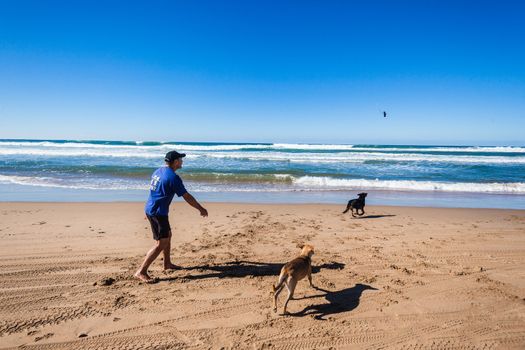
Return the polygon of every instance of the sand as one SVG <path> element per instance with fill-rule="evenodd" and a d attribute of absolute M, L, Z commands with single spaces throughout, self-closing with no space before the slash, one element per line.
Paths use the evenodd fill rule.
<path fill-rule="evenodd" d="M 159 283 L 150 285 L 139 282 L 131 277 L 153 242 L 148 222 L 144 219 L 142 203 L 0 203 L 0 348 L 19 347 L 53 349 L 141 349 L 149 348 L 238 349 L 380 349 L 525 349 L 525 211 L 511 210 L 416 208 L 408 207 L 367 207 L 365 216 L 357 219 L 341 214 L 343 206 L 325 205 L 274 205 L 218 203 L 205 204 L 211 216 L 202 219 L 196 210 L 181 202 L 172 205 L 170 217 L 174 233 L 172 245 L 173 262 L 184 266 L 183 270 L 163 273 L 161 259 L 152 264 L 151 274 L 160 278 Z M 313 281 L 319 289 L 311 289 L 306 279 L 299 282 L 294 299 L 289 304 L 290 317 L 272 311 L 271 285 L 276 282 L 281 265 L 298 254 L 297 245 L 305 242 L 315 245 Z M 279 304 L 281 312 L 286 293 L 282 293 Z"/>

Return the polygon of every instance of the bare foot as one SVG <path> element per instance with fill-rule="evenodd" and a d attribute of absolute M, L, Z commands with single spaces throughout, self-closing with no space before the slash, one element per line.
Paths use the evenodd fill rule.
<path fill-rule="evenodd" d="M 171 264 L 167 265 L 164 266 L 164 271 L 175 270 L 181 270 L 182 268 L 182 267 L 177 265 Z"/>
<path fill-rule="evenodd" d="M 134 275 L 134 277 L 144 282 L 149 284 L 157 282 L 156 281 L 156 279 L 152 278 L 147 274 L 139 273 L 141 272 L 136 272 Z"/>

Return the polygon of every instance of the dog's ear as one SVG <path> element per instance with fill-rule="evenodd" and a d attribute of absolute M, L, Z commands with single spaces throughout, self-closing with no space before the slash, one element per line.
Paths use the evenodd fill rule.
<path fill-rule="evenodd" d="M 315 254 L 315 250 L 314 246 L 310 245 L 308 245 L 309 251 L 309 256 L 313 255 Z"/>
<path fill-rule="evenodd" d="M 314 246 L 310 244 L 305 244 L 304 243 L 303 248 L 307 247 L 307 249 L 313 252 L 314 252 Z"/>

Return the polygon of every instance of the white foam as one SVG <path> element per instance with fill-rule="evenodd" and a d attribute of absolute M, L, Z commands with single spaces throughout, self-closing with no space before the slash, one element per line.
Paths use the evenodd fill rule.
<path fill-rule="evenodd" d="M 525 193 L 525 183 L 452 183 L 429 181 L 391 180 L 345 179 L 337 179 L 326 177 L 303 176 L 295 179 L 292 184 L 302 187 L 310 189 L 314 188 L 319 189 L 338 189 L 342 190 L 355 189 L 373 189 L 396 190 L 421 191 L 467 192 L 476 193 L 507 193 L 520 194 Z"/>
<path fill-rule="evenodd" d="M 0 155 L 30 155 L 43 156 L 66 157 L 117 157 L 121 158 L 125 157 L 140 158 L 162 158 L 162 155 L 155 153 L 143 152 L 139 150 L 134 151 L 124 150 L 90 149 L 92 150 L 66 149 L 46 149 L 28 148 L 20 149 L 0 149 Z"/>
<path fill-rule="evenodd" d="M 66 149 L 73 148 L 96 149 L 103 149 L 116 150 L 120 149 L 133 150 L 145 150 L 154 151 L 175 149 L 179 151 L 224 151 L 231 150 L 254 149 L 263 149 L 270 148 L 272 145 L 256 144 L 229 144 L 207 145 L 193 145 L 174 143 L 167 143 L 159 145 L 143 145 L 144 141 L 136 141 L 135 145 L 101 144 L 84 143 L 80 142 L 79 143 L 73 142 L 59 143 L 47 141 L 37 142 L 30 142 L 26 141 L 16 142 L 0 142 L 0 147 L 5 147 L 54 148 L 59 148 Z"/>
<path fill-rule="evenodd" d="M 525 153 L 525 147 L 509 146 L 478 146 L 458 147 L 454 146 L 408 147 L 373 147 L 338 144 L 303 144 L 287 143 L 265 144 L 228 144 L 194 145 L 184 143 L 168 142 L 163 142 L 159 145 L 144 145 L 144 141 L 135 141 L 135 145 L 103 144 L 97 144 L 86 142 L 66 142 L 62 143 L 50 141 L 0 141 L 0 147 L 33 147 L 56 148 L 93 148 L 98 149 L 102 148 L 113 149 L 134 149 L 163 150 L 176 148 L 177 150 L 200 151 L 223 151 L 232 150 L 255 149 L 294 150 L 308 150 L 313 151 L 317 150 L 321 151 L 332 150 L 336 151 L 355 150 L 371 152 L 388 152 L 392 151 L 401 152 L 443 152 L 500 153 Z"/>
<path fill-rule="evenodd" d="M 502 156 L 480 156 L 458 155 L 433 155 L 404 153 L 356 152 L 326 153 L 321 154 L 317 153 L 293 153 L 271 152 L 231 152 L 225 153 L 218 152 L 206 154 L 207 157 L 216 158 L 246 159 L 251 160 L 278 161 L 285 161 L 303 163 L 362 163 L 368 161 L 390 161 L 431 162 L 462 163 L 474 163 L 481 164 L 494 163 L 517 164 L 525 164 L 525 156 L 508 157 Z"/>
<path fill-rule="evenodd" d="M 60 143 L 49 141 L 34 142 L 26 141 L 0 141 L 0 155 L 26 155 L 76 157 L 82 156 L 89 157 L 121 157 L 144 158 L 161 158 L 166 151 L 176 149 L 181 152 L 189 152 L 188 157 L 207 156 L 213 158 L 232 158 L 255 160 L 283 161 L 309 163 L 358 163 L 368 161 L 418 161 L 464 163 L 476 163 L 480 164 L 493 163 L 525 164 L 525 155 L 516 157 L 489 155 L 474 155 L 481 152 L 490 153 L 496 152 L 505 153 L 525 153 L 525 147 L 471 147 L 465 148 L 455 147 L 421 148 L 378 148 L 356 147 L 352 145 L 317 144 L 288 144 L 284 143 L 271 145 L 260 144 L 194 145 L 172 143 L 150 146 L 143 145 L 141 141 L 136 141 L 136 145 L 114 145 L 70 142 Z M 335 153 L 320 153 L 314 151 L 326 151 L 329 150 L 338 150 L 343 152 Z M 473 155 L 466 155 L 446 154 L 449 152 L 457 152 L 472 153 Z M 274 150 L 273 152 L 243 151 L 248 149 L 265 150 Z M 304 150 L 309 152 L 293 153 L 285 150 Z M 423 154 L 430 151 L 444 153 L 435 155 Z M 347 152 L 351 150 L 357 152 Z"/>
<path fill-rule="evenodd" d="M 378 151 L 387 152 L 391 151 L 402 152 L 445 152 L 443 153 L 452 152 L 479 153 L 525 153 L 525 148 L 523 147 L 504 146 L 500 147 L 483 147 L 479 146 L 467 147 L 429 147 L 431 148 L 423 147 L 397 148 L 398 147 L 361 147 L 357 146 L 352 148 L 353 150 L 366 151 Z"/>
<path fill-rule="evenodd" d="M 453 183 L 429 181 L 351 179 L 338 179 L 326 177 L 303 176 L 298 178 L 286 175 L 292 179 L 292 185 L 277 184 L 268 186 L 257 184 L 225 184 L 230 191 L 245 192 L 302 191 L 342 190 L 346 191 L 355 189 L 362 190 L 426 191 L 448 192 L 483 193 L 519 194 L 525 194 L 525 183 Z M 30 186 L 96 190 L 147 190 L 149 184 L 139 181 L 129 181 L 90 179 L 86 182 L 81 179 L 64 180 L 50 177 L 12 176 L 0 175 L 0 183 L 14 184 Z M 187 188 L 208 192 L 224 191 L 223 185 L 189 182 Z"/>
<path fill-rule="evenodd" d="M 271 148 L 278 149 L 283 149 L 306 150 L 348 150 L 353 149 L 354 145 L 331 144 L 294 144 L 282 143 L 272 144 Z"/>
<path fill-rule="evenodd" d="M 5 183 L 29 186 L 46 187 L 59 188 L 76 189 L 99 190 L 146 190 L 150 187 L 146 184 L 114 181 L 92 181 L 88 183 L 76 180 L 70 180 L 70 182 L 65 182 L 57 178 L 47 177 L 16 176 L 10 176 L 0 175 L 0 183 Z"/>
<path fill-rule="evenodd" d="M 78 180 L 71 180 L 66 183 L 57 178 L 45 177 L 17 176 L 12 176 L 0 175 L 0 184 L 14 184 L 18 185 L 39 187 L 87 190 L 140 190 L 147 191 L 149 188 L 149 183 L 140 183 L 138 182 L 132 183 L 128 181 L 99 181 L 93 180 L 89 183 Z M 235 192 L 277 192 L 285 190 L 282 186 L 267 186 L 243 184 L 212 184 L 192 182 L 186 182 L 185 187 L 190 191 L 213 192 L 220 192 L 224 191 Z M 288 188 L 290 191 L 294 189 Z"/>
<path fill-rule="evenodd" d="M 135 148 L 140 147 L 135 145 L 119 145 L 99 144 L 76 142 L 70 142 L 60 143 L 48 141 L 36 142 L 22 141 L 20 142 L 0 142 L 0 147 L 5 146 L 25 147 L 29 147 L 34 148 L 34 147 L 55 148 Z"/>
<path fill-rule="evenodd" d="M 431 155 L 412 153 L 351 152 L 331 153 L 295 153 L 273 152 L 200 152 L 196 151 L 187 155 L 188 158 L 206 157 L 224 159 L 242 159 L 260 161 L 281 161 L 303 163 L 362 163 L 368 161 L 386 161 L 431 162 L 488 164 L 525 164 L 525 156 L 516 156 L 512 157 L 498 156 L 441 155 Z M 73 148 L 34 148 L 30 147 L 18 148 L 0 148 L 0 155 L 28 155 L 62 157 L 103 157 L 134 158 L 146 158 L 150 159 L 161 158 L 163 153 L 156 150 L 135 146 L 134 148 L 120 147 L 111 149 L 105 148 L 93 148 L 89 149 Z"/>

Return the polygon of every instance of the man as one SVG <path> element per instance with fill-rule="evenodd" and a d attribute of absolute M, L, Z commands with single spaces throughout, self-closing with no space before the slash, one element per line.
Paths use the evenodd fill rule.
<path fill-rule="evenodd" d="M 201 206 L 193 196 L 187 192 L 180 177 L 176 174 L 176 170 L 181 169 L 185 154 L 171 151 L 166 154 L 165 158 L 166 166 L 159 168 L 153 173 L 150 186 L 150 192 L 149 197 L 145 206 L 145 213 L 151 225 L 154 240 L 157 242 L 148 252 L 144 261 L 141 266 L 134 275 L 138 279 L 148 283 L 155 282 L 148 274 L 148 269 L 151 264 L 158 256 L 162 251 L 164 259 L 164 270 L 176 269 L 180 267 L 172 264 L 170 256 L 171 242 L 172 234 L 168 218 L 169 206 L 175 194 L 179 197 L 183 197 L 188 204 L 200 211 L 200 215 L 204 217 L 208 216 L 207 210 Z"/>

